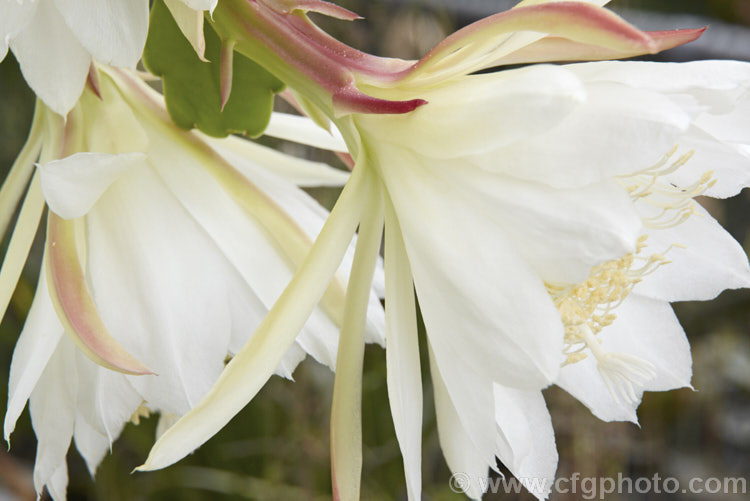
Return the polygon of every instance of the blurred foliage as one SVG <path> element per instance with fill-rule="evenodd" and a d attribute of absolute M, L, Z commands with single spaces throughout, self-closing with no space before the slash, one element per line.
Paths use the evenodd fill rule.
<path fill-rule="evenodd" d="M 554 422 L 560 454 L 559 476 L 568 476 L 577 471 L 583 477 L 610 475 L 679 477 L 747 476 L 750 467 L 750 292 L 726 292 L 713 302 L 676 304 L 676 309 L 693 347 L 695 392 L 688 389 L 646 395 L 639 411 L 640 428 L 628 423 L 601 423 L 580 404 L 557 388 L 545 391 Z M 144 500 L 200 500 L 204 499 L 313 500 L 330 498 L 328 423 L 333 375 L 327 369 L 308 359 L 296 372 L 294 383 L 274 377 L 259 394 L 227 427 L 189 458 L 162 472 L 130 474 L 145 458 L 155 435 L 156 418 L 145 419 L 138 425 L 128 425 L 92 482 L 81 458 L 71 447 L 69 499 Z M 354 46 L 380 54 L 408 58 L 418 57 L 448 33 L 472 20 L 453 17 L 446 9 L 427 8 L 427 0 L 379 1 L 351 0 L 339 2 L 365 16 L 367 21 L 348 23 L 324 21 L 325 27 Z M 366 500 L 406 500 L 401 460 L 392 425 L 387 397 L 384 352 L 372 345 L 366 351 L 363 403 L 365 453 L 362 498 Z M 0 66 L 0 168 L 4 175 L 25 138 L 33 108 L 33 95 L 26 87 L 11 54 Z M 5 499 L 3 491 L 14 490 L 18 499 L 34 499 L 28 488 L 36 444 L 27 413 L 23 415 L 13 436 L 11 453 L 0 452 L 0 498 Z M 423 461 L 424 499 L 438 501 L 464 498 L 448 489 L 449 474 L 438 444 L 430 383 L 424 364 L 425 400 Z M 664 12 L 689 12 L 750 25 L 750 3 L 746 0 L 615 0 L 612 8 L 649 8 Z M 41 255 L 35 250 L 0 328 L 0 378 L 7 380 L 11 354 L 33 294 Z M 750 203 L 746 193 L 727 201 L 710 203 L 709 208 L 740 242 L 748 242 Z M 325 189 L 312 191 L 329 207 L 335 199 L 335 191 Z M 534 499 L 528 494 L 487 495 L 485 499 Z M 613 496 L 607 499 L 658 499 L 654 494 Z M 556 500 L 579 499 L 581 494 L 553 495 Z M 6 407 L 7 391 L 0 391 L 0 408 Z M 286 152 L 302 153 L 298 146 L 286 144 Z"/>

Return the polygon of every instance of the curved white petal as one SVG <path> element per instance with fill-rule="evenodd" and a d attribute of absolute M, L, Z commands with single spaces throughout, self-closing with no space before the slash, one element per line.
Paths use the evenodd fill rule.
<path fill-rule="evenodd" d="M 525 179 L 537 180 L 559 188 L 582 186 L 614 176 L 644 169 L 654 164 L 677 143 L 677 139 L 690 126 L 690 116 L 668 98 L 655 93 L 632 89 L 616 82 L 586 83 L 587 102 L 548 132 L 515 143 L 498 151 L 494 157 L 490 156 L 473 159 L 478 165 Z"/>
<path fill-rule="evenodd" d="M 750 87 L 750 65 L 744 62 L 732 61 L 699 61 L 684 63 L 628 62 L 601 62 L 567 65 L 566 67 L 587 82 L 616 82 L 633 88 L 654 91 L 665 95 L 675 100 L 681 106 L 694 113 L 697 111 L 730 112 L 739 100 Z"/>
<path fill-rule="evenodd" d="M 366 129 L 370 122 L 383 129 L 376 132 L 382 141 L 408 142 L 410 148 L 422 155 L 432 158 L 455 158 L 470 155 L 496 155 L 496 151 L 504 146 L 551 129 L 583 103 L 586 97 L 582 83 L 572 74 L 559 66 L 540 65 L 513 71 L 465 77 L 448 86 L 419 94 L 427 103 L 409 114 L 386 117 L 380 115 L 357 117 Z"/>
<path fill-rule="evenodd" d="M 345 143 L 340 133 L 334 126 L 330 133 L 319 126 L 309 118 L 300 116 L 277 112 L 273 112 L 269 123 L 263 134 L 269 136 L 332 151 L 345 153 L 348 151 Z"/>
<path fill-rule="evenodd" d="M 75 348 L 72 343 L 61 343 L 51 358 L 30 397 L 30 413 L 34 430 L 38 441 L 34 473 L 34 483 L 37 493 L 41 494 L 45 485 L 61 488 L 60 468 L 64 468 L 67 453 L 74 430 L 75 406 L 77 395 L 78 376 L 75 364 Z M 57 499 L 64 499 L 64 491 L 54 493 Z"/>
<path fill-rule="evenodd" d="M 349 177 L 349 173 L 339 169 L 335 169 L 323 163 L 295 157 L 245 139 L 231 136 L 223 139 L 207 138 L 214 148 L 228 161 L 240 170 L 244 170 L 243 165 L 248 163 L 262 167 L 296 185 L 302 187 L 331 186 L 343 186 Z"/>
<path fill-rule="evenodd" d="M 10 42 L 10 46 L 19 63 L 22 72 L 28 84 L 34 91 L 52 110 L 61 115 L 66 115 L 76 102 L 81 94 L 88 74 L 91 58 L 88 52 L 75 37 L 58 11 L 54 1 L 39 1 L 33 18 L 23 30 Z"/>
<path fill-rule="evenodd" d="M 0 18 L 0 62 L 4 59 L 7 53 L 9 41 L 19 32 L 24 29 L 32 18 L 39 2 L 33 1 L 3 0 L 0 3 L 0 10 L 3 14 Z"/>
<path fill-rule="evenodd" d="M 429 163 L 431 176 L 442 176 L 451 187 L 452 195 L 474 210 L 474 220 L 486 219 L 507 235 L 515 249 L 544 281 L 556 283 L 579 283 L 588 277 L 591 267 L 622 256 L 633 251 L 642 223 L 630 197 L 620 185 L 610 180 L 574 189 L 555 189 L 546 184 L 526 181 L 453 162 L 444 164 L 434 161 Z"/>
<path fill-rule="evenodd" d="M 637 423 L 636 408 L 644 391 L 664 391 L 677 388 L 689 387 L 692 374 L 692 362 L 689 345 L 683 330 L 667 302 L 633 294 L 616 310 L 617 320 L 599 334 L 604 350 L 613 353 L 622 353 L 635 356 L 654 365 L 656 377 L 645 384 L 643 388 L 636 389 L 637 402 L 629 403 L 614 399 L 597 371 L 595 358 L 590 355 L 583 361 L 563 367 L 556 383 L 584 404 L 599 418 L 605 421 L 631 421 Z"/>
<path fill-rule="evenodd" d="M 165 0 L 165 3 L 179 28 L 182 33 L 189 42 L 200 59 L 205 61 L 204 55 L 206 46 L 203 26 L 204 20 L 203 13 L 188 6 L 184 0 Z"/>
<path fill-rule="evenodd" d="M 14 350 L 10 369 L 8 401 L 4 424 L 4 434 L 7 442 L 16 422 L 50 359 L 55 351 L 64 332 L 63 328 L 59 321 L 47 292 L 46 273 L 40 273 L 37 291 L 27 317 L 26 322 Z"/>
<path fill-rule="evenodd" d="M 551 418 L 541 392 L 534 392 L 517 390 L 494 384 L 495 412 L 498 427 L 497 456 L 516 478 L 524 482 L 524 486 L 535 496 L 540 499 L 547 499 L 554 481 L 558 458 Z"/>
<path fill-rule="evenodd" d="M 480 499 L 486 488 L 489 468 L 488 457 L 477 448 L 470 434 L 472 428 L 467 428 L 462 420 L 459 409 L 452 400 L 438 365 L 430 348 L 430 367 L 433 385 L 438 432 L 441 448 L 447 464 L 454 475 L 460 475 L 461 482 L 458 486 L 467 496 L 473 499 Z M 488 445 L 492 446 L 494 441 L 490 440 Z M 489 411 L 495 411 L 490 406 Z M 461 409 L 465 414 L 467 409 Z"/>
<path fill-rule="evenodd" d="M 99 465 L 109 450 L 111 443 L 107 436 L 100 433 L 92 427 L 78 414 L 75 419 L 74 430 L 74 442 L 77 449 L 83 458 L 85 462 L 90 474 L 93 478 Z"/>
<path fill-rule="evenodd" d="M 218 377 L 224 366 L 231 326 L 227 280 L 234 276 L 231 268 L 199 226 L 189 216 L 150 167 L 140 166 L 129 171 L 108 190 L 86 217 L 88 241 L 88 269 L 92 292 L 101 316 L 114 338 L 136 357 L 148 364 L 158 376 L 141 376 L 129 378 L 131 385 L 154 407 L 176 414 L 184 414 L 200 399 Z"/>
<path fill-rule="evenodd" d="M 38 165 L 44 197 L 51 210 L 65 219 L 78 218 L 88 213 L 105 191 L 127 171 L 137 165 L 145 163 L 146 155 L 140 152 L 117 154 L 82 152 L 57 160 Z"/>
<path fill-rule="evenodd" d="M 685 248 L 673 247 L 665 256 L 671 262 L 660 267 L 636 286 L 635 292 L 642 295 L 668 301 L 705 300 L 715 298 L 722 290 L 750 287 L 750 269 L 747 256 L 738 242 L 704 209 L 696 204 L 696 212 L 684 222 L 670 229 L 647 231 L 648 236 L 646 253 L 663 253 L 671 246 L 677 244 Z"/>
<path fill-rule="evenodd" d="M 193 9 L 198 10 L 207 10 L 212 12 L 219 0 L 182 0 L 187 6 Z"/>
<path fill-rule="evenodd" d="M 80 377 L 79 384 L 79 396 L 77 406 L 79 413 L 79 417 L 85 419 L 88 425 L 107 439 L 107 448 L 119 436 L 124 426 L 142 403 L 144 399 L 134 388 L 123 374 L 98 366 L 81 353 L 77 353 L 77 363 Z"/>
<path fill-rule="evenodd" d="M 149 0 L 54 0 L 67 25 L 79 41 L 98 62 L 123 67 L 134 68 L 140 59 L 146 40 L 149 16 Z"/>
<path fill-rule="evenodd" d="M 750 185 L 750 141 L 746 144 L 742 144 L 723 141 L 713 136 L 705 129 L 694 125 L 679 139 L 679 151 L 672 158 L 679 158 L 683 153 L 692 152 L 690 159 L 675 172 L 664 177 L 665 181 L 670 182 L 678 186 L 689 186 L 696 182 L 707 172 L 712 172 L 716 183 L 705 191 L 705 195 L 720 198 L 725 198 L 733 196 L 740 192 L 743 188 Z"/>
<path fill-rule="evenodd" d="M 458 190 L 453 182 L 442 178 L 403 151 L 398 158 L 381 159 L 383 177 L 401 225 L 427 332 L 440 365 L 456 359 L 489 380 L 520 388 L 539 389 L 555 378 L 561 361 L 562 327 L 558 313 L 540 278 L 517 252 L 503 229 L 484 212 L 476 210 L 472 193 Z"/>
<path fill-rule="evenodd" d="M 389 198 L 385 196 L 385 221 L 386 291 L 387 300 L 386 313 L 386 328 L 387 344 L 386 348 L 387 383 L 390 406 L 396 433 L 402 453 L 409 500 L 416 501 L 421 499 L 421 478 L 422 412 L 423 402 L 417 324 L 417 316 L 411 270 L 397 218 Z"/>
<path fill-rule="evenodd" d="M 157 134 L 151 134 L 152 149 L 149 154 L 154 163 L 154 167 L 183 207 L 210 237 L 218 249 L 228 260 L 267 310 L 273 305 L 293 275 L 294 270 L 260 222 L 251 217 L 231 200 L 218 184 L 188 152 L 180 149 Z M 302 347 L 322 363 L 333 367 L 335 363 L 336 345 L 338 337 L 338 329 L 333 322 L 320 308 L 316 308 L 301 333 L 298 341 Z M 249 337 L 253 330 L 249 330 L 244 334 Z"/>

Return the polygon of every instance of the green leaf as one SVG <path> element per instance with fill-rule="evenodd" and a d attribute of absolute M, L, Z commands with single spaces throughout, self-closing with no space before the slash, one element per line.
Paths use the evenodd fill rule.
<path fill-rule="evenodd" d="M 284 84 L 252 61 L 239 53 L 234 53 L 231 92 L 223 111 L 221 105 L 220 64 L 221 40 L 208 23 L 204 23 L 204 33 L 206 41 L 205 57 L 209 62 L 201 61 L 191 45 L 182 33 L 163 0 L 155 0 L 151 11 L 148 37 L 143 57 L 144 66 L 153 74 L 162 77 L 164 94 L 168 111 L 176 125 L 186 130 L 197 128 L 209 135 L 222 138 L 232 133 L 242 133 L 253 137 L 262 134 L 270 119 L 274 94 L 282 90 Z"/>

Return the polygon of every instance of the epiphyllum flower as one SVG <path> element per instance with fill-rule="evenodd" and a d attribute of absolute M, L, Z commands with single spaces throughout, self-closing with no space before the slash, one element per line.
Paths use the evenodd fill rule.
<path fill-rule="evenodd" d="M 33 305 L 13 356 L 5 434 L 7 441 L 27 400 L 38 442 L 34 479 L 38 493 L 46 486 L 54 499 L 64 499 L 67 480 L 65 457 L 72 437 L 92 473 L 127 421 L 152 412 L 160 412 L 162 429 L 195 405 L 218 377 L 226 361 L 245 343 L 299 266 L 328 213 L 295 185 L 340 185 L 348 176 L 324 165 L 293 158 L 237 138 L 217 140 L 181 131 L 171 124 L 158 94 L 128 74 L 106 69 L 96 92 L 86 89 L 65 122 L 39 102 L 30 138 L 0 193 L 4 230 L 26 185 L 30 182 L 0 275 L 0 301 L 4 312 L 33 240 L 46 202 L 49 207 L 44 263 Z M 288 378 L 307 352 L 331 368 L 335 365 L 338 330 L 342 318 L 345 277 L 348 273 L 346 263 L 300 334 L 271 371 Z M 383 312 L 375 292 L 370 294 L 370 339 L 383 343 Z M 287 119 L 273 126 L 285 133 Z M 41 149 L 38 172 L 32 167 Z"/>
<path fill-rule="evenodd" d="M 441 444 L 450 469 L 483 478 L 497 457 L 518 477 L 552 478 L 557 464 L 552 427 L 539 389 L 557 381 L 606 419 L 632 418 L 642 390 L 663 390 L 689 384 L 689 356 L 684 336 L 667 303 L 675 299 L 708 299 L 724 289 L 750 286 L 750 270 L 741 247 L 692 200 L 696 195 L 729 196 L 750 182 L 748 138 L 743 135 L 750 66 L 729 61 L 675 65 L 640 63 L 595 63 L 567 66 L 538 65 L 487 74 L 471 73 L 506 64 L 621 58 L 662 50 L 695 39 L 703 30 L 643 33 L 594 3 L 526 1 L 519 8 L 482 20 L 447 38 L 418 62 L 379 59 L 356 51 L 326 36 L 303 15 L 308 9 L 346 19 L 357 17 L 334 5 L 319 1 L 225 0 L 213 14 L 218 33 L 290 85 L 312 117 L 327 116 L 339 128 L 357 165 L 309 257 L 254 336 L 276 339 L 274 344 L 251 340 L 231 362 L 207 397 L 158 441 L 143 468 L 154 469 L 174 463 L 215 433 L 258 391 L 273 361 L 280 359 L 338 263 L 334 260 L 359 224 L 359 236 L 341 335 L 332 416 L 332 459 L 334 498 L 357 499 L 361 460 L 359 402 L 363 317 L 367 287 L 385 219 L 387 363 L 389 395 L 398 439 L 403 452 L 410 499 L 420 499 L 421 391 L 413 287 L 417 292 L 426 327 Z M 481 497 L 479 482 L 467 494 Z"/>
<path fill-rule="evenodd" d="M 100 63 L 123 67 L 134 68 L 140 59 L 146 40 L 149 15 L 149 0 L 0 0 L 0 61 L 4 60 L 9 47 L 17 58 L 24 76 L 29 85 L 51 110 L 65 116 L 75 104 L 83 89 L 92 59 Z M 171 0 L 169 4 L 186 33 L 197 32 L 203 11 L 215 7 L 216 0 Z M 189 37 L 190 41 L 198 40 L 194 35 Z"/>

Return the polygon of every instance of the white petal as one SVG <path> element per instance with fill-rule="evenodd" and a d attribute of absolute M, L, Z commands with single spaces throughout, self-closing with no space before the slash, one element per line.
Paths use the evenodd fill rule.
<path fill-rule="evenodd" d="M 562 327 L 558 313 L 540 278 L 515 250 L 502 228 L 473 204 L 473 192 L 458 190 L 452 180 L 444 179 L 420 164 L 420 160 L 406 157 L 406 152 L 394 152 L 393 157 L 382 161 L 385 182 L 400 222 L 425 323 L 438 363 L 459 360 L 491 381 L 528 389 L 539 389 L 555 378 L 561 361 Z"/>
<path fill-rule="evenodd" d="M 648 391 L 662 391 L 689 386 L 692 373 L 692 362 L 689 345 L 684 333 L 669 304 L 664 301 L 646 298 L 633 293 L 616 311 L 617 318 L 613 324 L 605 328 L 599 335 L 605 350 L 614 353 L 623 353 L 635 356 L 652 364 L 656 371 L 656 377 L 635 393 L 639 401 L 631 404 L 613 398 L 596 369 L 596 360 L 590 355 L 581 362 L 565 366 L 560 373 L 560 377 L 556 383 L 587 406 L 599 418 L 605 421 L 628 421 L 637 422 L 636 409 L 644 389 Z"/>
<path fill-rule="evenodd" d="M 349 173 L 339 169 L 334 169 L 326 164 L 295 157 L 248 140 L 231 136 L 224 139 L 209 138 L 209 142 L 225 159 L 240 170 L 244 170 L 242 166 L 249 163 L 259 166 L 282 177 L 288 181 L 300 187 L 331 186 L 343 186 L 349 177 Z"/>
<path fill-rule="evenodd" d="M 199 401 L 222 371 L 229 341 L 231 321 L 227 295 L 230 288 L 225 283 L 234 276 L 231 268 L 199 226 L 193 221 L 150 167 L 138 166 L 125 174 L 100 200 L 86 218 L 88 237 L 88 268 L 93 294 L 103 321 L 117 341 L 156 372 L 157 376 L 138 376 L 128 380 L 151 406 L 171 413 L 183 414 Z"/>
<path fill-rule="evenodd" d="M 85 419 L 88 425 L 107 440 L 107 448 L 119 436 L 124 426 L 142 403 L 143 398 L 133 387 L 124 375 L 98 366 L 80 352 L 76 355 L 80 375 L 78 405 L 79 417 Z"/>
<path fill-rule="evenodd" d="M 150 155 L 158 172 L 166 182 L 173 194 L 216 244 L 255 295 L 267 310 L 273 305 L 293 275 L 294 269 L 282 254 L 262 224 L 235 204 L 216 182 L 189 153 L 165 141 L 160 135 L 152 134 Z M 315 308 L 299 338 L 300 345 L 320 362 L 334 367 L 338 330 L 333 322 L 320 308 Z M 308 197 L 304 193 L 287 183 L 289 187 Z M 248 338 L 253 331 L 247 330 L 245 334 Z M 179 169 L 174 168 L 175 163 L 180 165 Z"/>
<path fill-rule="evenodd" d="M 52 110 L 61 115 L 66 115 L 78 99 L 84 86 L 88 74 L 91 58 L 87 50 L 82 46 L 68 27 L 52 1 L 39 1 L 34 17 L 25 28 L 11 41 L 10 46 L 18 61 L 26 81 L 34 91 Z"/>
<path fill-rule="evenodd" d="M 742 189 L 750 184 L 750 147 L 747 145 L 721 141 L 700 127 L 693 126 L 679 140 L 679 151 L 672 157 L 677 160 L 683 153 L 694 152 L 688 162 L 674 172 L 663 179 L 678 186 L 689 186 L 698 181 L 703 174 L 713 170 L 716 184 L 708 189 L 705 194 L 712 197 L 725 198 L 736 195 Z"/>
<path fill-rule="evenodd" d="M 346 153 L 348 151 L 345 143 L 338 130 L 334 127 L 330 133 L 317 125 L 310 119 L 305 117 L 277 112 L 273 112 L 269 123 L 263 134 L 266 135 L 327 150 Z"/>
<path fill-rule="evenodd" d="M 75 406 L 78 378 L 75 363 L 75 348 L 72 343 L 61 343 L 51 358 L 30 397 L 30 412 L 33 426 L 38 442 L 34 472 L 34 485 L 40 495 L 43 488 L 51 483 L 58 469 L 65 464 L 67 453 L 74 429 Z M 62 499 L 59 492 L 56 499 Z"/>
<path fill-rule="evenodd" d="M 541 392 L 533 392 L 517 390 L 494 384 L 495 407 L 498 430 L 498 451 L 497 455 L 516 478 L 525 482 L 524 486 L 539 499 L 546 499 L 553 485 L 558 459 L 551 419 Z"/>
<path fill-rule="evenodd" d="M 671 246 L 677 244 L 686 248 L 672 248 L 665 256 L 672 262 L 660 267 L 636 286 L 635 293 L 667 301 L 704 300 L 715 298 L 722 290 L 750 287 L 750 269 L 747 256 L 738 242 L 704 209 L 696 204 L 696 212 L 683 223 L 670 229 L 648 231 L 648 236 L 646 253 L 663 253 Z"/>
<path fill-rule="evenodd" d="M 365 124 L 372 122 L 382 129 L 379 136 L 391 142 L 407 142 L 417 153 L 433 158 L 454 158 L 469 155 L 493 154 L 501 147 L 551 129 L 582 103 L 586 97 L 582 84 L 573 74 L 557 66 L 539 65 L 515 71 L 465 77 L 446 87 L 419 95 L 429 103 L 408 114 L 404 115 L 364 117 L 357 120 Z"/>
<path fill-rule="evenodd" d="M 90 474 L 93 478 L 98 466 L 104 458 L 110 447 L 110 440 L 92 427 L 79 415 L 75 418 L 74 435 L 74 441 L 77 449 L 85 461 Z"/>
<path fill-rule="evenodd" d="M 452 400 L 440 371 L 430 348 L 430 365 L 435 402 L 435 408 L 440 445 L 447 464 L 454 475 L 460 475 L 460 482 L 457 486 L 469 497 L 473 499 L 480 499 L 487 485 L 486 481 L 489 469 L 487 456 L 480 452 L 474 443 L 470 433 L 472 428 L 467 428 L 458 411 L 460 408 L 465 416 L 467 410 L 456 406 Z M 492 439 L 489 443 L 484 445 L 492 445 Z"/>
<path fill-rule="evenodd" d="M 591 267 L 633 251 L 642 223 L 630 197 L 620 185 L 612 181 L 598 183 L 574 189 L 556 189 L 542 183 L 524 181 L 517 178 L 493 173 L 456 162 L 442 163 L 433 160 L 430 164 L 430 175 L 443 177 L 452 188 L 455 197 L 458 193 L 475 212 L 474 219 L 487 218 L 506 234 L 514 247 L 545 281 L 556 283 L 579 283 L 588 277 Z"/>
<path fill-rule="evenodd" d="M 63 328 L 58 319 L 47 292 L 46 274 L 41 272 L 34 299 L 25 324 L 14 351 L 10 369 L 8 403 L 5 419 L 4 428 L 5 439 L 8 440 L 25 405 L 57 346 L 64 332 Z"/>
<path fill-rule="evenodd" d="M 80 217 L 88 213 L 104 192 L 128 170 L 144 161 L 146 157 L 144 153 L 125 153 L 116 155 L 103 153 L 82 152 L 59 160 L 54 160 L 38 166 L 41 178 L 42 188 L 45 198 L 51 210 L 65 219 L 70 219 Z"/>
<path fill-rule="evenodd" d="M 203 13 L 190 7 L 182 0 L 165 0 L 165 3 L 181 32 L 190 43 L 196 53 L 201 60 L 205 60 L 205 41 L 203 25 L 204 22 Z"/>
<path fill-rule="evenodd" d="M 495 155 L 475 158 L 473 162 L 487 169 L 541 182 L 557 187 L 583 186 L 606 178 L 647 168 L 655 163 L 678 142 L 679 136 L 689 127 L 691 117 L 667 97 L 651 92 L 637 90 L 617 83 L 597 82 L 586 84 L 587 99 L 585 103 L 549 131 L 515 143 L 498 151 Z"/>
<path fill-rule="evenodd" d="M 29 22 L 32 18 L 39 2 L 34 1 L 2 0 L 0 3 L 0 9 L 3 14 L 0 18 L 0 62 L 4 59 L 7 53 L 9 40 L 26 27 Z"/>
<path fill-rule="evenodd" d="M 68 474 L 67 465 L 64 461 L 58 467 L 53 474 L 50 480 L 47 484 L 47 489 L 54 501 L 65 501 L 68 482 Z"/>
<path fill-rule="evenodd" d="M 387 345 L 386 354 L 388 395 L 396 433 L 402 453 L 409 499 L 415 501 L 421 499 L 421 477 L 422 413 L 423 401 L 417 326 L 417 316 L 411 270 L 398 223 L 390 201 L 386 196 L 385 238 L 387 306 L 386 311 L 386 325 Z"/>
<path fill-rule="evenodd" d="M 140 59 L 145 44 L 149 20 L 148 0 L 54 0 L 67 25 L 81 43 L 98 62 L 123 67 L 134 68 Z"/>
<path fill-rule="evenodd" d="M 570 65 L 565 66 L 588 82 L 616 82 L 638 89 L 646 89 L 665 94 L 677 100 L 681 105 L 690 106 L 698 103 L 701 108 L 716 111 L 730 111 L 750 86 L 750 64 L 736 61 L 700 61 L 685 63 L 629 62 L 601 62 Z M 690 96 L 692 100 L 685 100 L 683 96 Z"/>
<path fill-rule="evenodd" d="M 207 10 L 212 12 L 217 4 L 218 0 L 182 0 L 186 5 L 193 9 L 198 10 Z"/>

